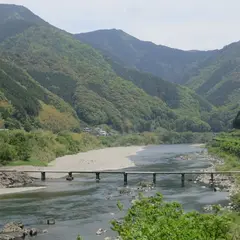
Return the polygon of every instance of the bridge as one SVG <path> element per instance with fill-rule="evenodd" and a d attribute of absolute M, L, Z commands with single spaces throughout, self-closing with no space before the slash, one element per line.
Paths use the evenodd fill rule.
<path fill-rule="evenodd" d="M 100 175 L 109 174 L 123 175 L 124 186 L 128 184 L 128 175 L 152 175 L 153 179 L 153 184 L 156 184 L 156 180 L 157 175 L 178 175 L 182 178 L 181 179 L 182 186 L 184 186 L 185 180 L 185 176 L 188 175 L 209 175 L 210 177 L 210 182 L 213 186 L 214 182 L 214 175 L 220 174 L 221 175 L 227 175 L 240 174 L 240 171 L 217 171 L 209 172 L 197 171 L 175 172 L 163 172 L 159 171 L 155 172 L 145 171 L 81 171 L 73 170 L 75 171 L 49 170 L 28 170 L 20 171 L 8 169 L 9 170 L 0 170 L 0 172 L 14 172 L 35 173 L 40 173 L 41 179 L 41 180 L 45 182 L 47 173 L 66 173 L 67 177 L 66 180 L 73 180 L 73 174 L 94 174 L 96 177 L 96 181 L 99 182 L 100 180 Z"/>

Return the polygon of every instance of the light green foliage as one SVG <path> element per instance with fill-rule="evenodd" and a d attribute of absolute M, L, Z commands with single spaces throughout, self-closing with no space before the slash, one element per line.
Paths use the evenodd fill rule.
<path fill-rule="evenodd" d="M 78 234 L 77 240 L 83 240 L 81 236 L 79 235 Z"/>
<path fill-rule="evenodd" d="M 202 214 L 198 212 L 189 212 L 185 213 L 181 205 L 176 202 L 164 202 L 161 194 L 157 194 L 156 196 L 148 198 L 140 196 L 140 200 L 137 200 L 129 210 L 121 223 L 116 220 L 112 221 L 113 230 L 116 231 L 123 240 L 150 240 L 154 239 L 158 240 L 205 240 L 230 240 L 237 239 L 232 232 L 232 219 L 226 215 L 222 215 L 217 211 L 212 214 Z"/>
<path fill-rule="evenodd" d="M 10 63 L 7 61 L 0 60 L 0 91 L 2 96 L 0 99 L 0 112 L 2 117 L 5 121 L 5 127 L 9 129 L 23 128 L 29 131 L 35 129 L 40 128 L 45 126 L 39 121 L 38 117 L 42 109 L 41 102 L 45 103 L 48 109 L 54 109 L 59 111 L 59 126 L 56 125 L 55 128 L 61 130 L 72 129 L 79 125 L 79 123 L 75 112 L 70 105 L 65 102 L 60 98 L 46 89 L 42 87 L 33 79 L 28 75 L 26 71 L 18 67 L 14 63 Z M 67 115 L 70 120 L 68 126 L 64 128 L 61 125 L 67 126 L 61 123 L 61 116 L 66 116 Z M 54 115 L 54 111 L 50 112 L 50 114 Z M 54 130 L 53 128 L 49 130 Z"/>
<path fill-rule="evenodd" d="M 21 130 L 15 130 L 13 131 L 0 131 L 0 165 L 44 165 L 58 157 L 65 155 L 72 154 L 92 149 L 102 147 L 101 142 L 95 137 L 88 134 L 82 134 L 63 132 L 56 134 L 49 132 L 38 131 L 29 133 Z"/>

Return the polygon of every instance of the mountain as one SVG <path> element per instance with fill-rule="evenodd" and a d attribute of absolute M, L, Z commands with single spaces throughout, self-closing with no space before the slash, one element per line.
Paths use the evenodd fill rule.
<path fill-rule="evenodd" d="M 209 57 L 213 55 L 216 51 L 186 51 L 175 49 L 145 41 L 142 41 L 120 30 L 112 29 L 110 30 L 102 30 L 86 33 L 76 34 L 75 37 L 85 43 L 89 44 L 99 50 L 104 54 L 119 62 L 127 67 L 136 68 L 141 71 L 147 72 L 160 77 L 171 82 L 179 83 L 183 83 L 188 80 L 190 75 L 196 71 L 198 64 L 202 62 Z"/>
<path fill-rule="evenodd" d="M 177 112 L 182 115 L 197 117 L 201 117 L 201 113 L 206 112 L 210 112 L 215 108 L 210 103 L 199 96 L 193 91 L 183 86 L 166 81 L 160 78 L 149 73 L 143 72 L 138 71 L 138 70 L 125 67 L 117 62 L 113 61 L 108 58 L 107 60 L 111 65 L 114 71 L 122 78 L 130 81 L 150 95 L 162 99 L 169 107 Z"/>
<path fill-rule="evenodd" d="M 220 50 L 213 56 L 206 61 L 199 69 L 196 75 L 191 77 L 186 84 L 188 86 L 204 97 L 213 104 L 217 106 L 221 106 L 236 103 L 240 103 L 240 42 L 236 42 L 229 45 Z"/>
<path fill-rule="evenodd" d="M 192 103 L 192 97 L 188 98 L 189 94 L 196 100 L 207 103 L 208 106 L 212 105 L 218 107 L 209 114 L 201 114 L 201 119 L 209 123 L 215 131 L 231 127 L 232 123 L 232 119 L 239 109 L 240 97 L 240 87 L 239 74 L 240 66 L 239 62 L 240 56 L 240 42 L 233 43 L 220 50 L 208 51 L 184 51 L 163 46 L 139 40 L 120 30 L 113 29 L 111 30 L 102 30 L 86 33 L 78 34 L 74 36 L 81 41 L 89 44 L 99 50 L 105 57 L 121 66 L 132 69 L 131 73 L 138 71 L 143 72 L 137 78 L 142 80 L 133 79 L 131 75 L 130 79 L 138 86 L 142 88 L 151 95 L 160 97 L 164 99 L 163 95 L 156 92 L 159 87 L 167 86 L 161 79 L 177 83 L 187 87 L 181 88 L 177 87 L 176 92 L 182 92 L 181 97 L 177 94 L 171 101 L 179 102 L 179 99 L 187 99 Z M 122 69 L 116 73 L 123 77 L 126 71 Z M 190 111 L 196 112 L 188 103 L 188 117 Z M 176 87 L 176 85 L 168 85 L 168 90 Z M 173 110 L 177 106 L 170 106 L 168 100 L 168 104 Z M 156 77 L 149 77 L 148 72 Z M 188 88 L 195 92 L 195 97 L 193 94 Z M 185 110 L 181 113 L 185 114 Z M 129 76 L 129 69 L 127 74 Z"/>
<path fill-rule="evenodd" d="M 218 123 L 220 132 L 226 124 L 219 119 L 221 115 L 215 107 L 200 97 L 193 91 L 186 87 L 165 81 L 151 74 L 141 72 L 119 64 L 119 60 L 107 59 L 106 55 L 95 49 L 91 46 L 80 41 L 76 37 L 49 24 L 26 9 L 20 6 L 0 4 L 1 19 L 0 24 L 4 25 L 4 31 L 0 32 L 0 64 L 1 75 L 0 80 L 0 124 L 8 128 L 24 128 L 28 130 L 39 128 L 48 129 L 57 132 L 63 130 L 79 131 L 80 127 L 86 125 L 94 126 L 101 125 L 106 125 L 120 132 L 134 132 L 151 131 L 162 128 L 175 131 L 187 131 L 204 132 L 213 129 L 211 117 L 213 112 L 216 115 L 214 119 Z M 179 68 L 178 61 L 174 59 L 175 53 L 180 53 L 182 60 L 180 64 L 192 66 L 198 61 L 203 61 L 209 53 L 205 52 L 186 52 L 159 46 L 159 49 L 172 50 L 172 58 L 168 58 L 168 63 L 173 60 L 173 65 Z M 194 60 L 195 55 L 201 56 Z"/>
<path fill-rule="evenodd" d="M 78 41 L 70 34 L 54 27 L 40 20 L 36 23 L 34 13 L 30 18 L 28 13 L 27 16 L 21 15 L 20 21 L 30 21 L 29 19 L 34 19 L 31 26 L 11 33 L 11 37 L 6 37 L 0 44 L 1 60 L 7 64 L 2 71 L 4 75 L 7 72 L 8 77 L 13 83 L 13 87 L 7 85 L 5 75 L 1 80 L 1 88 L 3 105 L 7 102 L 22 113 L 26 117 L 19 120 L 22 124 L 27 117 L 34 122 L 41 118 L 42 121 L 51 120 L 52 116 L 52 112 L 61 108 L 59 101 L 68 106 L 77 115 L 71 114 L 76 121 L 80 121 L 90 125 L 95 125 L 106 124 L 121 132 L 126 131 L 140 131 L 149 130 L 153 128 L 161 127 L 175 129 L 175 120 L 179 117 L 159 98 L 153 98 L 132 83 L 119 77 L 105 60 L 102 55 L 91 47 Z M 37 90 L 38 85 L 43 90 L 55 97 L 58 96 L 58 102 L 48 102 L 45 97 L 37 95 L 39 89 Z M 10 6 L 14 9 L 10 12 L 10 19 L 13 12 L 23 12 L 22 7 Z M 4 20 L 0 23 L 11 26 L 12 22 Z M 0 5 L 0 11 L 4 12 L 7 5 Z M 35 86 L 31 86 L 33 93 L 29 88 L 29 82 L 35 82 Z M 14 65 L 14 70 L 6 72 L 7 69 Z M 21 74 L 15 76 L 15 67 Z M 13 120 L 18 120 L 17 115 L 12 115 Z M 44 126 L 41 124 L 45 128 L 52 126 L 48 124 Z M 3 19 L 8 19 L 7 13 Z M 2 117 L 5 122 L 8 118 Z M 25 8 L 24 12 L 30 13 Z M 17 102 L 18 97 L 22 101 Z M 30 102 L 35 106 L 29 106 Z M 44 110 L 45 115 L 40 113 Z M 59 114 L 59 119 L 63 118 Z M 30 80 L 27 83 L 26 78 Z"/>
<path fill-rule="evenodd" d="M 1 4 L 0 11 L 0 42 L 3 41 L 8 38 L 22 32 L 30 27 L 37 25 L 47 25 L 47 23 L 43 20 L 37 16 L 32 13 L 31 11 L 26 8 L 22 6 L 13 5 L 7 4 Z"/>

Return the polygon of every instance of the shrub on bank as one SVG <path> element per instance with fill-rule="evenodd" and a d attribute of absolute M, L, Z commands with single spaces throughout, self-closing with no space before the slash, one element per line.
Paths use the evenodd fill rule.
<path fill-rule="evenodd" d="M 14 130 L 10 131 L 0 131 L 0 165 L 14 164 L 18 162 L 18 165 L 28 165 L 26 164 L 35 165 L 44 165 L 58 157 L 69 154 L 73 154 L 82 151 L 86 151 L 91 149 L 100 147 L 101 143 L 96 137 L 85 133 L 79 134 L 65 132 L 57 134 L 53 134 L 52 132 L 41 131 L 31 132 L 26 132 L 22 130 Z"/>
<path fill-rule="evenodd" d="M 181 143 L 204 142 L 212 135 L 209 133 L 177 133 L 165 131 L 166 132 L 147 132 L 122 135 L 118 135 L 103 137 L 99 137 L 86 133 L 74 133 L 65 131 L 57 134 L 47 131 L 38 131 L 26 132 L 23 130 L 9 130 L 7 131 L 0 131 L 0 165 L 5 165 L 9 164 L 13 165 L 45 165 L 56 158 L 64 155 L 73 154 L 103 147 L 109 147 L 139 145 L 148 145 L 153 144 L 157 145 L 163 143 Z"/>

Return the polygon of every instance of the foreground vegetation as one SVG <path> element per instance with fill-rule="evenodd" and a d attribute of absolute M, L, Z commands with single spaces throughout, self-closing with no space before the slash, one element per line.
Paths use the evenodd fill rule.
<path fill-rule="evenodd" d="M 41 130 L 29 132 L 22 130 L 6 130 L 4 131 L 0 131 L 0 165 L 46 165 L 57 157 L 65 155 L 73 154 L 99 148 L 136 145 L 143 145 L 167 143 L 181 143 L 204 142 L 211 138 L 211 134 L 207 133 L 203 134 L 197 133 L 189 133 L 161 132 L 149 133 L 151 132 L 146 132 L 139 134 L 134 134 L 118 135 L 103 137 L 99 137 L 86 133 L 76 133 L 64 131 L 55 134 L 49 131 L 43 131 Z"/>
<path fill-rule="evenodd" d="M 163 197 L 160 193 L 153 197 L 146 197 L 140 196 L 139 200 L 136 201 L 128 211 L 122 221 L 112 220 L 112 229 L 120 236 L 122 240 L 154 240 L 152 239 L 161 240 L 202 240 L 238 240 L 240 236 L 240 229 L 235 220 L 229 213 L 222 212 L 218 206 L 215 206 L 213 213 L 201 213 L 194 211 L 185 213 L 180 203 L 174 202 L 167 202 L 163 201 Z M 118 202 L 119 209 L 122 210 L 123 206 Z M 82 239 L 78 236 L 78 240 Z"/>

